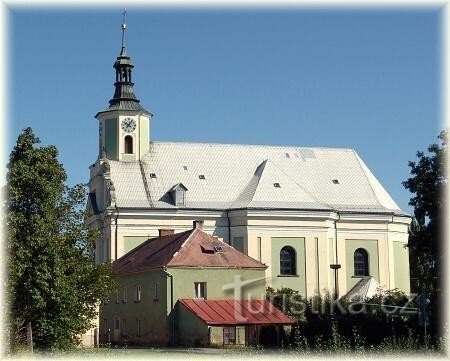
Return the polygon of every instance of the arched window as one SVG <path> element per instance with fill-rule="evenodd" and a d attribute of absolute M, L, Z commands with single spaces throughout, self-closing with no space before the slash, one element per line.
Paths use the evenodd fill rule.
<path fill-rule="evenodd" d="M 125 144 L 125 153 L 128 154 L 132 154 L 133 152 L 133 140 L 132 136 L 128 135 L 126 135 L 124 141 L 125 141 L 124 146 Z"/>
<path fill-rule="evenodd" d="M 369 276 L 369 262 L 368 255 L 367 251 L 361 248 L 358 248 L 354 253 L 354 275 L 357 276 Z"/>
<path fill-rule="evenodd" d="M 292 247 L 288 246 L 286 246 L 281 249 L 280 254 L 280 274 L 283 275 L 296 275 L 296 255 L 295 251 Z"/>

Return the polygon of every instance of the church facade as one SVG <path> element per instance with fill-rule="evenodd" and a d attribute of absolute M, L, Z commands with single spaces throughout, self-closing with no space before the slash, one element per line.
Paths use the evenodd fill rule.
<path fill-rule="evenodd" d="M 203 230 L 267 266 L 265 271 L 266 285 L 275 288 L 287 287 L 297 290 L 305 297 L 328 291 L 343 295 L 362 278 L 371 276 L 385 289 L 398 289 L 409 293 L 408 227 L 412 218 L 399 208 L 359 156 L 353 149 L 200 143 L 164 142 L 154 140 L 151 136 L 152 113 L 144 108 L 134 93 L 133 64 L 124 45 L 115 63 L 115 92 L 107 108 L 95 115 L 99 125 L 97 160 L 90 167 L 89 193 L 87 225 L 101 231 L 101 237 L 96 241 L 95 258 L 97 263 L 115 261 L 145 241 L 169 230 L 176 233 L 189 230 L 195 220 L 203 220 Z"/>

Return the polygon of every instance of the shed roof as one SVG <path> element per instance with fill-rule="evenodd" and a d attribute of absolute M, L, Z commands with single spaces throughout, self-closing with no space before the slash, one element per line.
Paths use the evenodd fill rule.
<path fill-rule="evenodd" d="M 185 232 L 149 239 L 120 258 L 113 262 L 112 268 L 113 274 L 118 274 L 131 273 L 164 266 L 171 267 L 189 267 L 234 268 L 256 268 L 265 269 L 267 266 L 240 252 L 226 243 L 206 233 L 199 229 L 194 229 Z"/>
<path fill-rule="evenodd" d="M 343 298 L 344 298 L 350 301 L 362 301 L 369 298 L 373 296 L 382 289 L 381 285 L 372 277 L 364 277 L 356 283 L 354 287 L 351 288 Z"/>
<path fill-rule="evenodd" d="M 266 325 L 271 324 L 286 325 L 293 324 L 294 320 L 286 315 L 267 300 L 214 300 L 192 299 L 180 299 L 179 302 L 207 324 L 216 326 L 235 325 Z"/>

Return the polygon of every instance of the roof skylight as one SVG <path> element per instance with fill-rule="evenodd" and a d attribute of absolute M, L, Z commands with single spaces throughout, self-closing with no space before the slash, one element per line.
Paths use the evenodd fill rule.
<path fill-rule="evenodd" d="M 275 188 L 281 188 L 281 187 L 280 183 L 275 183 L 273 184 Z"/>
<path fill-rule="evenodd" d="M 339 180 L 338 179 L 334 179 L 332 180 L 333 184 L 340 184 Z"/>

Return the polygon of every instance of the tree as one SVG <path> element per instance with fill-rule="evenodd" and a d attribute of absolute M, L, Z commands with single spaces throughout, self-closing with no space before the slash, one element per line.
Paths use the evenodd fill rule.
<path fill-rule="evenodd" d="M 412 291 L 418 293 L 426 291 L 431 297 L 433 302 L 429 309 L 434 308 L 434 315 L 436 319 L 440 317 L 440 308 L 438 303 L 441 296 L 442 267 L 445 259 L 441 236 L 443 229 L 446 204 L 445 192 L 447 185 L 446 167 L 447 157 L 447 130 L 443 130 L 438 137 L 441 144 L 433 144 L 428 147 L 428 155 L 418 150 L 417 155 L 418 160 L 415 162 L 409 161 L 411 176 L 402 184 L 414 195 L 410 200 L 409 204 L 414 207 L 414 213 L 408 245 L 409 249 L 412 284 Z"/>
<path fill-rule="evenodd" d="M 97 235 L 87 229 L 83 221 L 86 192 L 85 186 L 79 185 L 72 188 L 65 187 L 66 173 L 57 158 L 58 152 L 55 146 L 38 146 L 40 140 L 34 134 L 31 128 L 27 128 L 20 135 L 9 159 L 7 181 L 8 198 L 6 204 L 7 245 L 9 253 L 8 266 L 9 326 L 11 334 L 11 345 L 13 350 L 25 340 L 25 326 L 31 322 L 35 347 L 42 349 L 67 349 L 78 343 L 80 335 L 88 330 L 97 312 L 99 301 L 108 295 L 113 286 L 109 264 L 93 265 L 92 254 L 93 240 Z"/>

